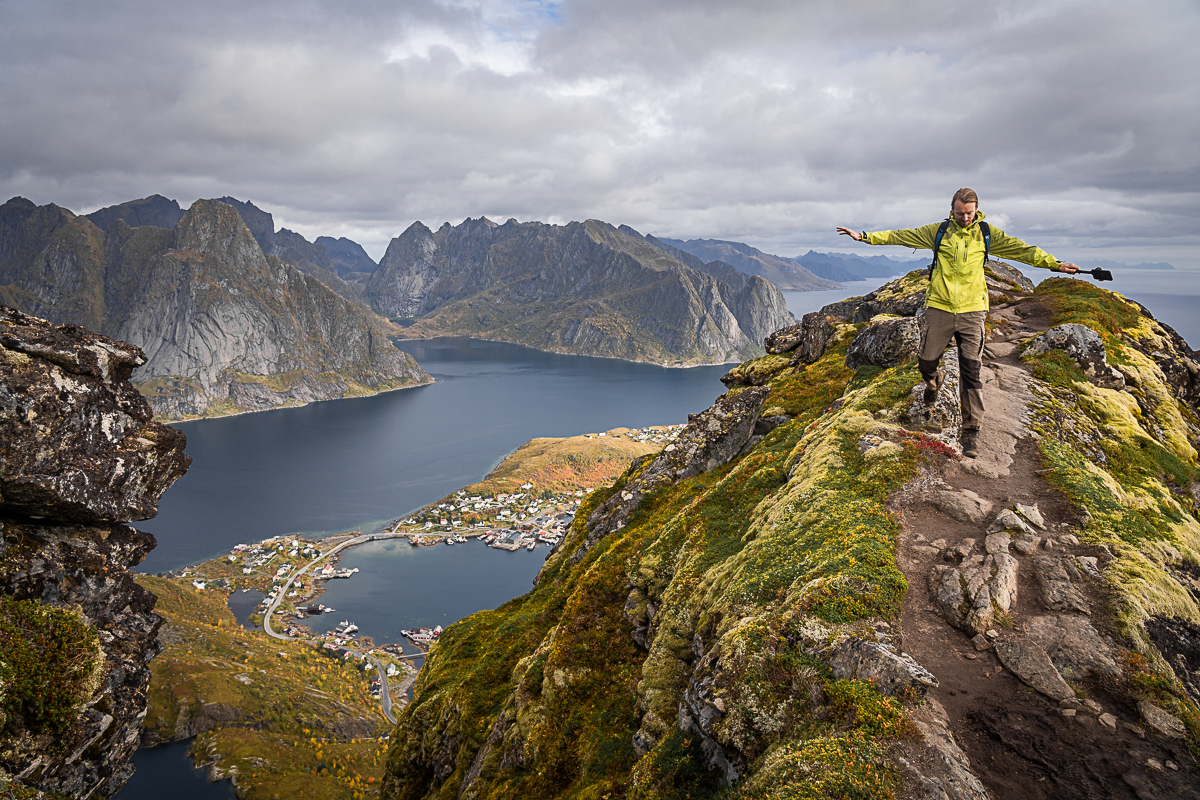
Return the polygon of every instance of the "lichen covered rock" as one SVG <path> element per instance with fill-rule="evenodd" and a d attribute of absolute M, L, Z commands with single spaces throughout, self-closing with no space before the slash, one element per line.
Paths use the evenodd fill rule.
<path fill-rule="evenodd" d="M 919 323 L 916 317 L 886 317 L 873 320 L 855 336 L 847 356 L 847 365 L 854 369 L 868 365 L 886 368 L 892 367 L 916 357 L 920 339 Z"/>
<path fill-rule="evenodd" d="M 1100 336 L 1095 330 L 1079 324 L 1067 323 L 1052 328 L 1029 343 L 1024 352 L 1025 356 L 1037 356 L 1056 349 L 1064 352 L 1075 362 L 1092 383 L 1104 388 L 1117 389 L 1124 388 L 1125 378 L 1120 372 L 1107 364 L 1104 344 Z"/>
<path fill-rule="evenodd" d="M 76 616 L 95 637 L 98 653 L 86 680 L 63 670 L 38 691 L 44 697 L 70 697 L 52 731 L 40 719 L 10 715 L 0 726 L 0 768 L 30 786 L 75 797 L 110 795 L 133 773 L 130 757 L 137 746 L 150 677 L 148 662 L 159 650 L 156 635 L 162 619 L 153 613 L 155 597 L 135 583 L 130 572 L 154 546 L 153 536 L 120 523 L 154 517 L 159 496 L 189 467 L 183 434 L 153 421 L 150 406 L 129 382 L 130 372 L 145 359 L 136 347 L 99 336 L 74 326 L 57 326 L 3 307 L 0 320 L 0 592 L 17 601 L 37 604 Z"/>

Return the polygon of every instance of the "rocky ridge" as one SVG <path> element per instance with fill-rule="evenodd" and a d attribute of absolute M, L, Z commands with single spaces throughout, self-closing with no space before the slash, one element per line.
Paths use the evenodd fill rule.
<path fill-rule="evenodd" d="M 925 407 L 910 345 L 921 324 L 923 270 L 868 295 L 832 305 L 766 340 L 768 354 L 729 371 L 726 395 L 680 435 L 695 446 L 636 463 L 613 486 L 590 495 L 528 596 L 460 621 L 441 635 L 392 740 L 382 797 L 576 797 L 618 792 L 634 797 L 926 796 L 939 798 L 1196 796 L 1195 760 L 1199 752 L 1200 540 L 1196 353 L 1136 304 L 1080 281 L 1050 279 L 1036 289 L 1010 266 L 988 265 L 993 302 L 984 376 L 989 418 L 980 459 L 961 459 L 957 451 L 957 378 L 952 369 L 935 404 Z"/>
<path fill-rule="evenodd" d="M 386 323 L 280 259 L 267 255 L 233 208 L 219 201 L 196 201 L 172 230 L 148 224 L 133 228 L 117 217 L 104 232 L 88 219 L 52 205 L 39 207 L 18 198 L 0 207 L 0 301 L 57 322 L 71 322 L 142 347 L 147 357 L 133 377 L 160 417 L 172 419 L 241 412 L 364 394 L 426 383 L 431 380 L 410 357 L 390 344 Z M 257 226 L 260 238 L 272 227 L 269 221 Z M 290 232 L 284 231 L 280 241 L 287 246 Z"/>
<path fill-rule="evenodd" d="M 153 537 L 124 523 L 154 517 L 159 496 L 188 469 L 184 434 L 153 421 L 150 406 L 129 382 L 132 372 L 146 360 L 140 349 L 70 325 L 58 326 L 0 306 L 0 624 L 5 656 L 0 672 L 4 682 L 0 736 L 0 784 L 14 780 L 43 791 L 79 798 L 109 796 L 133 773 L 129 759 L 138 745 L 150 677 L 149 662 L 159 650 L 154 596 L 136 585 L 130 572 L 155 545 Z"/>
<path fill-rule="evenodd" d="M 687 265 L 661 246 L 630 229 L 618 229 L 596 220 L 559 226 L 511 221 L 500 226 L 482 217 L 432 231 L 417 222 L 393 241 L 367 285 L 373 308 L 405 324 L 407 336 L 468 335 L 518 342 L 542 349 L 680 365 L 721 363 L 761 353 L 758 343 L 768 332 L 793 321 L 780 291 L 763 279 L 733 273 L 733 283 Z"/>

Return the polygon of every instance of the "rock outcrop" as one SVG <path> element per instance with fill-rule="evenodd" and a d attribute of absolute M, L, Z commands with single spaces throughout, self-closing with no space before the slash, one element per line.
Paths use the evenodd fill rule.
<path fill-rule="evenodd" d="M 561 226 L 510 221 L 501 226 L 481 217 L 432 231 L 417 222 L 392 242 L 366 286 L 374 309 L 406 324 L 406 336 L 467 335 L 518 342 L 542 349 L 680 365 L 722 363 L 762 354 L 758 343 L 773 330 L 793 322 L 781 292 L 764 279 L 736 274 L 719 277 L 685 264 L 654 240 L 595 220 Z"/>
<path fill-rule="evenodd" d="M 0 771 L 30 786 L 71 797 L 98 797 L 112 795 L 132 773 L 130 758 L 138 743 L 150 677 L 148 663 L 159 650 L 156 634 L 162 620 L 153 612 L 155 597 L 135 584 L 130 572 L 154 546 L 154 538 L 123 523 L 154 517 L 158 498 L 189 466 L 183 434 L 153 421 L 150 406 L 129 381 L 132 372 L 146 360 L 138 348 L 69 325 L 58 326 L 0 306 L 0 595 L 0 622 L 4 627 L 5 716 L 0 724 Z M 54 620 L 52 628 L 29 627 L 29 620 Z M 21 660 L 31 655 L 45 666 L 39 670 Z M 24 670 L 19 682 L 6 672 L 10 667 Z M 12 627 L 16 615 L 24 615 L 24 627 Z M 74 640 L 60 638 L 66 630 L 77 630 Z"/>
<path fill-rule="evenodd" d="M 319 281 L 266 254 L 232 207 L 219 201 L 196 201 L 172 230 L 149 225 L 131 227 L 118 217 L 105 232 L 87 219 L 55 206 L 38 207 L 16 198 L 0 208 L 0 301 L 55 322 L 77 324 L 140 347 L 147 356 L 133 377 L 160 417 L 173 419 L 255 410 L 372 393 L 431 381 L 410 356 L 391 345 L 385 321 L 341 298 Z M 257 234 L 267 241 L 268 214 Z"/>

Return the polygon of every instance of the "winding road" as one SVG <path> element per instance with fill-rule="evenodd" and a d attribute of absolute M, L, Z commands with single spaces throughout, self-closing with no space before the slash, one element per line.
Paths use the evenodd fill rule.
<path fill-rule="evenodd" d="M 264 615 L 263 624 L 264 631 L 273 638 L 288 641 L 297 641 L 299 637 L 293 637 L 274 631 L 271 624 L 272 615 L 284 599 L 289 589 L 300 576 L 306 573 L 315 565 L 345 548 L 368 541 L 404 537 L 408 534 L 384 533 L 380 534 L 367 534 L 352 538 L 321 554 L 292 574 L 279 590 L 275 598 L 269 605 Z M 392 724 L 396 724 L 397 720 L 392 713 L 392 700 L 390 695 L 387 677 L 383 664 L 376 657 L 347 648 L 354 655 L 368 658 L 376 668 L 381 684 L 381 709 L 386 719 Z"/>

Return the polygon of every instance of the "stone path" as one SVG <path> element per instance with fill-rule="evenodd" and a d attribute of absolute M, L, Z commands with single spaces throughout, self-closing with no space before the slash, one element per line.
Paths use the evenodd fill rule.
<path fill-rule="evenodd" d="M 1012 343 L 992 340 L 986 350 L 983 377 L 987 421 L 981 433 L 979 458 L 951 461 L 943 470 L 926 472 L 892 500 L 902 527 L 897 559 L 909 582 L 900 629 L 903 649 L 939 680 L 915 719 L 930 747 L 906 747 L 903 758 L 929 797 L 982 798 L 1200 797 L 1189 761 L 1178 740 L 1160 732 L 1149 719 L 1161 719 L 1161 731 L 1174 729 L 1157 708 L 1139 709 L 1105 693 L 1105 679 L 1120 676 L 1099 610 L 1104 609 L 1101 574 L 1111 557 L 1102 549 L 1080 544 L 1071 532 L 1078 524 L 1077 511 L 1042 480 L 1036 442 L 1029 430 L 1030 378 Z M 914 387 L 913 417 L 916 424 L 956 423 L 938 438 L 956 440 L 957 370 L 953 370 L 938 402 L 945 409 L 918 409 L 920 387 Z M 1047 328 L 1046 313 L 1027 300 L 1024 316 L 1007 309 L 992 316 L 1007 316 L 1021 336 Z"/>

